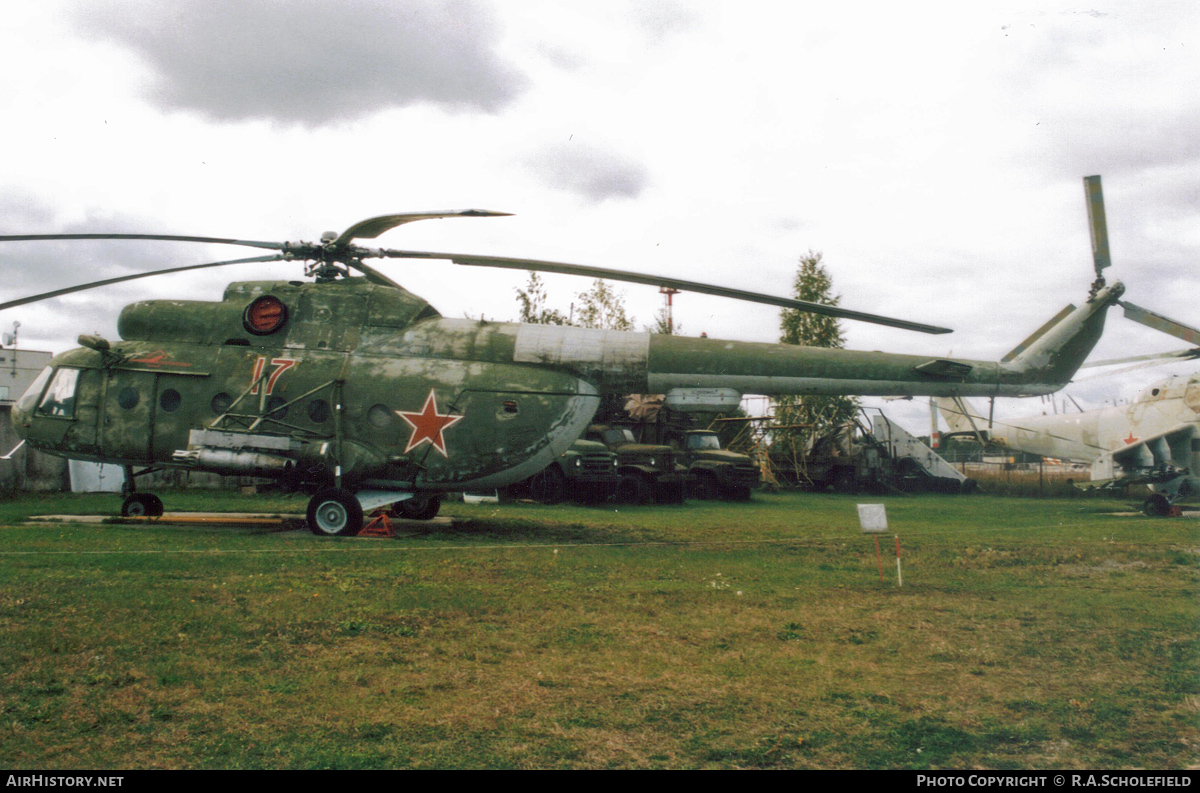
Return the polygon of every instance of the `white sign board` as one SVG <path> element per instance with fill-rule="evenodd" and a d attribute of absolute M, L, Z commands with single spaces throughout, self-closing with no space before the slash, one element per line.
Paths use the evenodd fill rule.
<path fill-rule="evenodd" d="M 883 533 L 888 530 L 885 505 L 881 504 L 858 504 L 857 506 L 862 533 Z"/>

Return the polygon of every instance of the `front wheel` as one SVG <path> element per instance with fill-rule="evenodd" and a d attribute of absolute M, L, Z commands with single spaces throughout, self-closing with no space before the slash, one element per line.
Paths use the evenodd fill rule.
<path fill-rule="evenodd" d="M 353 536 L 358 534 L 363 525 L 363 513 L 361 505 L 354 494 L 342 488 L 330 488 L 317 493 L 310 499 L 307 511 L 307 522 L 311 532 L 319 536 Z"/>
<path fill-rule="evenodd" d="M 160 498 L 150 493 L 133 493 L 122 503 L 121 512 L 122 517 L 157 517 L 163 515 L 164 507 Z"/>

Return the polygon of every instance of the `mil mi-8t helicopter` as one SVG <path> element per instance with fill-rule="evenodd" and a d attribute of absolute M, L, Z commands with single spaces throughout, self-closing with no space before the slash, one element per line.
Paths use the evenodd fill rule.
<path fill-rule="evenodd" d="M 56 357 L 15 406 L 12 420 L 30 447 L 69 458 L 125 465 L 129 492 L 122 514 L 162 514 L 162 500 L 134 488 L 135 476 L 163 467 L 263 477 L 309 493 L 308 526 L 317 535 L 352 535 L 361 530 L 364 512 L 389 505 L 402 516 L 429 519 L 436 514 L 442 492 L 502 487 L 538 473 L 563 453 L 588 425 L 603 393 L 663 393 L 673 405 L 735 406 L 743 393 L 951 396 L 1040 395 L 1064 386 L 1101 336 L 1106 311 L 1125 291 L 1119 282 L 1093 290 L 1086 303 L 1045 326 L 1004 363 L 967 360 L 442 317 L 431 305 L 364 262 L 369 258 L 440 259 L 460 264 L 575 274 L 719 295 L 930 333 L 950 332 L 943 328 L 834 307 L 676 279 L 551 262 L 463 254 L 364 248 L 354 243 L 410 222 L 435 218 L 499 216 L 498 212 L 465 210 L 391 215 L 369 219 L 314 243 L 142 234 L 49 234 L 0 237 L 0 241 L 88 239 L 221 243 L 272 250 L 270 255 L 171 268 L 88 283 L 1 303 L 2 309 L 135 278 L 202 268 L 282 260 L 300 260 L 313 281 L 232 282 L 219 302 L 156 300 L 129 304 L 119 315 L 120 342 L 80 335 L 80 347 Z"/>

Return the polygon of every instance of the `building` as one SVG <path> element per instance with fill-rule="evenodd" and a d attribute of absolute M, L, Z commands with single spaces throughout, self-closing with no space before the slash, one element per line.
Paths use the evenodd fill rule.
<path fill-rule="evenodd" d="M 9 454 L 21 441 L 12 425 L 11 416 L 13 406 L 53 358 L 51 352 L 0 348 L 0 456 Z M 67 460 L 21 447 L 10 459 L 0 459 L 0 491 L 31 490 L 53 491 L 69 489 Z"/>

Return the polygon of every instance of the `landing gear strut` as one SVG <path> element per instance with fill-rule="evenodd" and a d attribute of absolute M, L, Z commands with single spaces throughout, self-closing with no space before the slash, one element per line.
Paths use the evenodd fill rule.
<path fill-rule="evenodd" d="M 132 466 L 125 466 L 125 480 L 122 486 L 122 493 L 127 496 L 122 504 L 120 513 L 122 517 L 157 517 L 163 515 L 164 509 L 161 499 L 154 494 L 136 492 L 135 476 L 148 473 L 153 469 L 147 468 L 135 473 Z"/>

